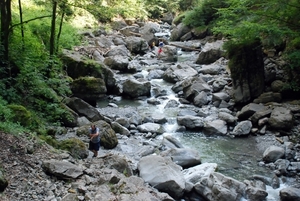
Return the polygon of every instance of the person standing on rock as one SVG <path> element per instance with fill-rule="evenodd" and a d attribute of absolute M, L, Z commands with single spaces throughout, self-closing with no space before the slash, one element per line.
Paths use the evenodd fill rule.
<path fill-rule="evenodd" d="M 158 53 L 158 58 L 160 58 L 161 57 L 162 49 L 164 45 L 163 40 L 161 39 L 159 39 L 159 45 L 158 43 L 159 48 Z"/>
<path fill-rule="evenodd" d="M 99 128 L 94 125 L 91 125 L 89 137 L 90 137 L 89 147 L 90 148 L 88 149 L 94 153 L 93 157 L 97 157 L 99 149 L 100 149 L 100 139 Z"/>

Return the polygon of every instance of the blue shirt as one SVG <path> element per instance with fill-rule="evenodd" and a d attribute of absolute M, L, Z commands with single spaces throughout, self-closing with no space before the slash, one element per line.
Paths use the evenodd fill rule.
<path fill-rule="evenodd" d="M 92 130 L 92 128 L 90 128 L 90 134 L 96 134 L 98 132 L 99 133 L 98 136 L 97 136 L 90 140 L 94 143 L 96 143 L 100 142 L 100 136 L 99 129 L 97 126 L 96 129 Z"/>

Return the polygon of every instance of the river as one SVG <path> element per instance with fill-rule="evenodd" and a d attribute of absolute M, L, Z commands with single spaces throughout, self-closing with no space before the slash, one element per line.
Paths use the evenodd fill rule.
<path fill-rule="evenodd" d="M 172 99 L 179 101 L 172 89 L 173 84 L 165 82 L 163 79 L 151 79 L 152 86 L 155 86 L 166 91 L 166 95 L 160 98 L 161 103 L 158 105 L 148 104 L 147 99 L 154 97 L 149 97 L 146 99 L 136 100 L 129 100 L 121 97 L 115 102 L 119 108 L 126 107 L 135 107 L 139 113 L 145 116 L 153 116 L 157 115 L 166 117 L 167 121 L 168 122 L 163 125 L 166 131 L 163 135 L 157 136 L 157 138 L 163 138 L 164 135 L 171 135 L 179 140 L 184 147 L 196 150 L 200 153 L 202 163 L 208 162 L 213 163 L 217 163 L 218 167 L 217 171 L 225 175 L 236 179 L 243 182 L 246 179 L 250 179 L 252 175 L 260 175 L 268 177 L 273 177 L 274 173 L 270 169 L 257 165 L 263 154 L 263 151 L 257 148 L 256 136 L 251 136 L 240 138 L 231 138 L 227 136 L 207 136 L 199 131 L 195 132 L 189 131 L 177 131 L 178 126 L 176 119 L 179 109 L 189 107 L 181 104 L 177 107 L 165 108 L 168 101 Z M 286 185 L 283 183 L 279 189 L 274 189 L 268 186 L 267 190 L 269 194 L 267 201 L 274 201 L 279 200 L 278 191 Z M 179 56 L 179 61 L 185 61 L 189 59 L 189 53 L 184 53 Z M 98 102 L 98 108 L 106 107 L 111 100 Z M 150 68 L 145 66 L 141 73 L 146 77 Z M 130 77 L 131 75 L 123 75 Z"/>

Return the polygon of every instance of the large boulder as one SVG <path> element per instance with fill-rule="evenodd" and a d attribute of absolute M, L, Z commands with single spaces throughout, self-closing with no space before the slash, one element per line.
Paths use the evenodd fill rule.
<path fill-rule="evenodd" d="M 189 33 L 191 29 L 187 26 L 182 23 L 180 23 L 175 27 L 173 28 L 171 32 L 170 41 L 179 41 L 181 37 L 188 33 L 188 31 Z"/>
<path fill-rule="evenodd" d="M 212 201 L 240 201 L 242 197 L 244 197 L 246 185 L 243 183 L 232 178 L 224 176 L 223 174 L 216 172 L 214 172 L 210 174 L 200 178 L 198 182 L 196 183 L 194 187 L 197 193 L 207 199 L 205 200 Z"/>
<path fill-rule="evenodd" d="M 111 149 L 115 148 L 118 144 L 118 139 L 115 132 L 108 123 L 102 120 L 98 121 L 93 123 L 98 127 L 99 127 L 101 138 L 101 146 L 105 147 L 103 148 Z"/>
<path fill-rule="evenodd" d="M 203 132 L 204 133 L 210 135 L 223 135 L 227 134 L 227 125 L 225 121 L 218 119 L 217 120 L 207 121 L 204 123 Z"/>
<path fill-rule="evenodd" d="M 104 56 L 107 57 L 120 55 L 118 56 L 124 56 L 128 57 L 132 55 L 131 54 L 130 52 L 125 45 L 117 45 L 119 46 L 115 46 L 107 52 L 106 53 Z"/>
<path fill-rule="evenodd" d="M 196 62 L 198 64 L 210 64 L 215 62 L 222 57 L 223 53 L 222 46 L 223 46 L 223 42 L 222 40 L 218 40 L 210 43 L 206 43 L 204 47 L 203 47 L 201 52 L 200 53 Z"/>
<path fill-rule="evenodd" d="M 161 134 L 165 132 L 164 127 L 163 129 L 162 125 L 155 123 L 147 122 L 149 123 L 145 123 L 137 126 L 137 129 L 141 132 L 146 133 L 150 133 L 148 132 L 154 133 Z"/>
<path fill-rule="evenodd" d="M 131 79 L 127 79 L 123 84 L 123 94 L 128 96 L 132 98 L 136 98 L 140 96 L 150 96 L 151 88 L 151 84 L 149 81 L 141 80 Z"/>
<path fill-rule="evenodd" d="M 261 103 L 276 102 L 281 102 L 282 100 L 282 98 L 281 93 L 267 92 L 265 93 L 263 93 L 257 98 L 252 102 L 257 103 Z"/>
<path fill-rule="evenodd" d="M 300 201 L 300 189 L 298 188 L 290 187 L 286 187 L 288 188 L 285 188 L 281 190 L 280 191 L 280 200 L 283 201 Z"/>
<path fill-rule="evenodd" d="M 177 64 L 179 65 L 174 65 L 167 69 L 166 70 L 163 75 L 163 79 L 168 82 L 173 83 L 177 83 L 175 82 L 181 81 L 189 77 L 192 77 L 197 75 L 198 73 L 195 69 L 190 66 L 186 64 Z"/>
<path fill-rule="evenodd" d="M 105 81 L 107 89 L 110 91 L 114 91 L 115 90 L 115 86 L 116 80 L 114 76 L 114 72 L 111 69 L 104 65 L 102 61 L 94 61 L 89 59 L 88 60 L 86 56 L 82 55 L 78 52 L 67 50 L 63 50 L 61 58 L 65 65 L 67 74 L 73 79 L 76 79 L 80 77 L 84 77 L 89 76 L 97 78 L 101 78 Z"/>
<path fill-rule="evenodd" d="M 204 121 L 202 117 L 195 116 L 189 115 L 185 115 L 183 116 L 179 116 L 177 117 L 177 121 L 178 125 L 183 126 L 184 126 L 188 129 L 194 130 L 197 129 L 202 129 L 204 126 Z"/>
<path fill-rule="evenodd" d="M 83 175 L 83 170 L 79 166 L 74 164 L 67 161 L 60 161 L 52 159 L 50 160 L 43 161 L 42 166 L 43 170 L 48 174 L 53 175 L 59 178 L 64 179 L 76 179 Z"/>
<path fill-rule="evenodd" d="M 102 99 L 106 96 L 107 90 L 106 85 L 103 79 L 99 78 L 91 77 L 82 77 L 75 79 L 71 84 L 71 89 L 75 97 L 81 98 L 82 99 L 88 102 L 91 101 L 96 101 Z"/>
<path fill-rule="evenodd" d="M 141 159 L 138 164 L 139 176 L 144 179 L 144 181 L 148 183 L 155 188 L 162 192 L 166 192 L 171 196 L 176 199 L 180 198 L 183 195 L 185 187 L 185 181 L 182 172 L 181 173 L 182 168 L 174 163 L 170 158 L 165 158 L 160 156 L 154 155 L 150 155 L 142 158 Z"/>
<path fill-rule="evenodd" d="M 127 56 L 117 55 L 113 55 L 115 56 L 109 56 L 104 59 L 104 61 L 105 65 L 109 66 L 111 69 L 118 70 L 122 72 L 127 72 L 128 70 L 129 61 L 129 57 Z"/>
<path fill-rule="evenodd" d="M 166 62 L 173 62 L 177 61 L 177 48 L 173 46 L 169 45 L 164 45 L 164 48 L 163 46 L 162 51 L 159 56 L 160 59 Z M 156 48 L 156 54 L 158 55 L 159 48 Z"/>
<path fill-rule="evenodd" d="M 99 112 L 99 111 L 88 103 L 79 98 L 75 97 L 71 97 L 73 98 L 69 98 L 65 99 L 66 105 L 76 112 L 78 114 L 82 116 L 84 116 L 88 118 L 88 120 L 92 121 L 96 121 L 104 119 L 104 118 Z"/>
<path fill-rule="evenodd" d="M 130 52 L 134 54 L 145 54 L 149 49 L 148 42 L 144 39 L 140 37 L 130 36 L 125 39 L 126 45 Z"/>
<path fill-rule="evenodd" d="M 142 28 L 141 26 L 140 33 L 142 34 L 142 38 L 143 38 L 149 43 L 147 44 L 151 44 L 151 42 L 155 36 L 154 34 L 160 31 L 160 25 L 158 23 L 152 22 L 147 22 Z"/>
<path fill-rule="evenodd" d="M 130 131 L 128 129 L 117 122 L 112 122 L 111 125 L 112 129 L 117 133 L 121 134 L 122 135 L 130 136 Z"/>
<path fill-rule="evenodd" d="M 288 109 L 283 107 L 275 107 L 273 110 L 269 119 L 268 122 L 272 129 L 276 129 L 276 130 L 280 129 L 285 130 L 289 130 L 293 127 L 294 121 L 293 115 L 291 111 L 291 110 Z"/>
<path fill-rule="evenodd" d="M 237 114 L 238 119 L 241 120 L 245 120 L 247 119 L 257 112 L 265 110 L 266 108 L 265 106 L 261 104 L 251 103 L 249 104 L 244 106 Z"/>
<path fill-rule="evenodd" d="M 237 124 L 234 128 L 231 134 L 235 135 L 236 136 L 244 136 L 249 134 L 252 128 L 252 122 L 248 120 L 244 121 L 242 121 Z"/>
<path fill-rule="evenodd" d="M 264 161 L 269 163 L 270 162 L 274 162 L 278 159 L 282 158 L 285 154 L 285 152 L 284 148 L 276 146 L 271 146 L 269 147 L 264 151 L 263 155 L 263 159 Z"/>
<path fill-rule="evenodd" d="M 201 164 L 201 160 L 199 152 L 195 150 L 186 148 L 174 148 L 161 152 L 160 155 L 164 157 L 166 156 L 171 157 L 171 158 L 176 164 L 181 166 L 184 168 L 186 168 Z"/>
<path fill-rule="evenodd" d="M 206 92 L 210 93 L 212 89 L 211 88 L 201 76 L 193 76 L 195 77 L 190 77 L 185 79 L 182 83 L 184 97 L 188 100 L 192 102 L 194 102 L 194 98 L 200 93 L 203 91 Z"/>
<path fill-rule="evenodd" d="M 74 79 L 84 76 L 88 76 L 101 77 L 101 69 L 103 65 L 101 62 L 94 61 L 92 60 L 88 60 L 87 57 L 79 52 L 68 50 L 63 50 L 61 58 L 66 68 L 67 75 Z"/>
<path fill-rule="evenodd" d="M 87 147 L 85 143 L 79 139 L 75 138 L 68 138 L 70 139 L 66 139 L 59 142 L 59 148 L 65 150 L 66 150 L 75 158 L 83 159 L 87 158 L 89 154 L 88 151 Z"/>
<path fill-rule="evenodd" d="M 204 163 L 199 165 L 185 169 L 182 171 L 184 175 L 184 177 L 186 181 L 186 191 L 191 191 L 194 186 L 201 178 L 209 176 L 211 173 L 215 172 L 217 168 L 217 164 L 215 163 Z"/>

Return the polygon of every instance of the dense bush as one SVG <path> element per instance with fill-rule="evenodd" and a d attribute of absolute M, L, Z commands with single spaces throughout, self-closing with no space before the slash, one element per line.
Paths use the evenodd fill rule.
<path fill-rule="evenodd" d="M 204 26 L 213 25 L 215 20 L 219 17 L 216 14 L 218 10 L 216 9 L 226 7 L 226 5 L 223 0 L 205 0 L 201 2 L 192 10 L 186 12 L 183 21 L 184 24 L 193 27 L 200 27 Z"/>

